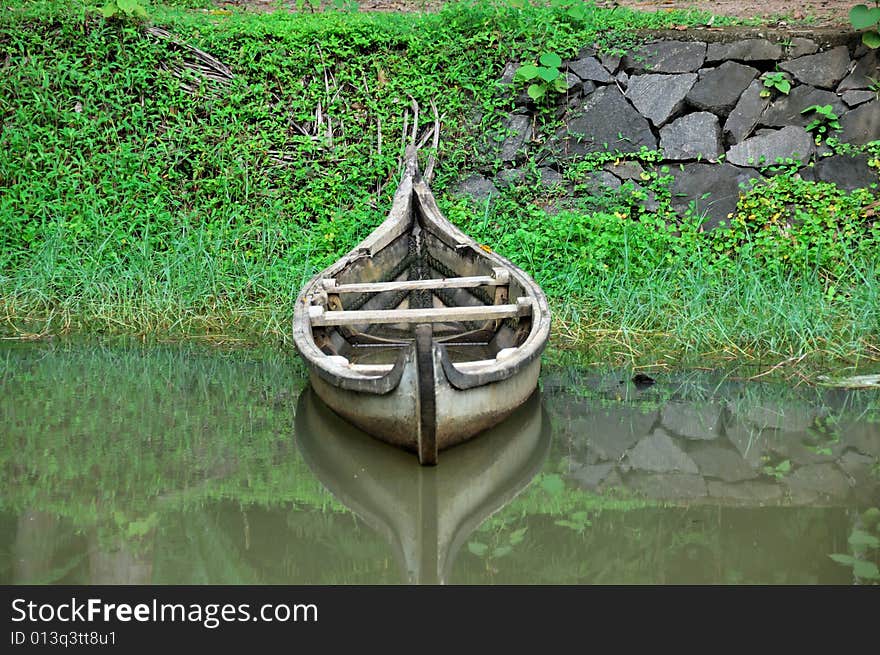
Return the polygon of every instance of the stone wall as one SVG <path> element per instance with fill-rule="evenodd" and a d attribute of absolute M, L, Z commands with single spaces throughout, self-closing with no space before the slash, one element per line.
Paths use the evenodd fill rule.
<path fill-rule="evenodd" d="M 837 34 L 830 39 L 754 34 L 730 40 L 708 32 L 703 40 L 655 40 L 624 56 L 609 56 L 588 45 L 575 59 L 564 62 L 568 90 L 558 98 L 557 114 L 565 125 L 556 134 L 534 137 L 536 108 L 527 95 L 512 85 L 518 63 L 512 61 L 505 69 L 499 84 L 516 97 L 514 111 L 503 118 L 504 135 L 483 173 L 464 180 L 457 191 L 483 198 L 523 176 L 520 167 L 527 159 L 538 161 L 543 182 L 560 182 L 567 166 L 589 153 L 604 152 L 637 153 L 643 148 L 660 151 L 673 177 L 672 206 L 681 215 L 690 207 L 708 218 L 706 228 L 712 228 L 734 211 L 743 184 L 773 173 L 766 168 L 783 159 L 799 167 L 799 174 L 805 179 L 833 182 L 848 190 L 877 184 L 877 171 L 868 165 L 868 155 L 836 155 L 824 142 L 817 145 L 814 133 L 805 129 L 814 116 L 801 111 L 813 105 L 831 105 L 839 118 L 841 130 L 829 134 L 843 143 L 861 145 L 880 139 L 880 100 L 872 81 L 880 78 L 878 53 L 862 46 L 856 34 Z M 618 187 L 628 179 L 639 179 L 632 165 L 598 171 L 594 178 L 596 190 Z M 763 76 L 781 71 L 792 84 L 788 95 L 775 90 L 767 97 Z M 487 171 L 500 160 L 505 168 L 490 178 Z"/>
<path fill-rule="evenodd" d="M 545 374 L 542 397 L 553 418 L 555 443 L 568 454 L 565 476 L 582 488 L 602 491 L 612 487 L 655 499 L 757 506 L 761 505 L 874 504 L 880 492 L 880 481 L 871 471 L 880 461 L 880 425 L 866 421 L 866 413 L 848 405 L 844 395 L 829 393 L 822 398 L 774 397 L 747 382 L 713 382 L 708 394 L 702 387 L 688 394 L 687 383 L 670 381 L 641 391 L 616 379 L 599 375 L 587 378 L 573 370 L 574 381 L 561 372 Z M 573 395 L 572 387 L 589 388 L 588 398 Z M 789 462 L 775 474 L 766 468 Z M 664 393 L 676 388 L 681 390 L 664 399 Z"/>

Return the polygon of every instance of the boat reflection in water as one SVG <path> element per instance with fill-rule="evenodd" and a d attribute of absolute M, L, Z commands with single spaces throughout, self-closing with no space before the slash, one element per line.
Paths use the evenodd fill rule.
<path fill-rule="evenodd" d="M 526 488 L 540 470 L 549 451 L 551 433 L 549 417 L 543 411 L 540 395 L 537 391 L 509 417 L 477 439 L 452 448 L 438 467 L 414 467 L 409 453 L 369 437 L 334 413 L 307 387 L 300 396 L 296 416 L 296 436 L 303 457 L 315 475 L 332 494 L 381 534 L 390 544 L 407 580 L 417 584 L 445 584 L 458 552 L 477 527 Z"/>

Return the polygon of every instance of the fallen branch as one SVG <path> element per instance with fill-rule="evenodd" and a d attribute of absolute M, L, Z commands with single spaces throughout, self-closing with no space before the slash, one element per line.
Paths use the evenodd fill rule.
<path fill-rule="evenodd" d="M 808 355 L 805 353 L 798 356 L 794 356 L 780 362 L 763 372 L 748 378 L 746 380 L 754 380 L 762 377 L 786 365 L 799 363 Z"/>
<path fill-rule="evenodd" d="M 838 378 L 822 375 L 816 378 L 818 385 L 840 388 L 852 389 L 873 388 L 880 389 L 880 374 L 866 375 Z"/>

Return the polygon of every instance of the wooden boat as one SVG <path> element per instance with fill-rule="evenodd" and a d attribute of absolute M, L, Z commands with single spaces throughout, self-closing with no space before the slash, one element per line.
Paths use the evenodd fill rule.
<path fill-rule="evenodd" d="M 333 412 L 307 387 L 299 397 L 295 422 L 296 441 L 305 461 L 317 478 L 336 498 L 359 516 L 388 542 L 404 579 L 413 584 L 444 584 L 449 580 L 457 555 L 475 530 L 490 516 L 505 506 L 531 482 L 541 469 L 549 452 L 551 433 L 549 417 L 543 411 L 539 391 L 533 394 L 505 420 L 474 440 L 448 452 L 441 467 L 413 467 L 410 454 L 372 439 Z"/>
<path fill-rule="evenodd" d="M 416 149 L 409 146 L 403 174 L 387 219 L 352 251 L 311 279 L 303 288 L 296 302 L 293 324 L 294 341 L 307 366 L 314 391 L 334 411 L 373 436 L 417 453 L 422 464 L 435 464 L 440 450 L 461 442 L 500 422 L 528 398 L 537 385 L 541 355 L 550 334 L 550 313 L 544 293 L 528 275 L 505 258 L 476 243 L 444 217 L 418 167 Z"/>

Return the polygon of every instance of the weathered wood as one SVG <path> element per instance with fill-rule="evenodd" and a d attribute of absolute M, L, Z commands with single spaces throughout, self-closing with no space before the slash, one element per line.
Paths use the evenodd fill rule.
<path fill-rule="evenodd" d="M 418 389 L 419 427 L 417 442 L 419 460 L 422 465 L 436 465 L 438 456 L 438 448 L 436 438 L 437 425 L 436 408 L 436 397 L 433 348 L 433 326 L 429 323 L 418 323 L 415 327 L 417 383 Z"/>
<path fill-rule="evenodd" d="M 312 278 L 302 289 L 294 306 L 293 332 L 295 345 L 307 364 L 315 391 L 335 412 L 380 439 L 422 454 L 423 464 L 436 461 L 434 451 L 460 443 L 499 422 L 532 393 L 537 384 L 541 353 L 549 337 L 550 313 L 546 298 L 540 288 L 526 273 L 488 247 L 479 244 L 449 222 L 440 211 L 426 183 L 419 176 L 415 148 L 408 148 L 405 170 L 386 221 L 344 257 Z M 398 349 L 396 362 L 379 364 L 354 363 L 342 355 L 361 342 L 377 345 L 386 342 Z M 499 349 L 495 357 L 478 361 L 452 362 L 458 340 L 468 344 L 478 343 Z M 431 421 L 427 386 L 433 385 L 435 421 Z M 433 441 L 418 436 L 430 423 L 436 426 Z"/>
<path fill-rule="evenodd" d="M 522 297 L 517 304 L 458 307 L 382 310 L 346 311 L 325 311 L 319 306 L 309 307 L 309 316 L 313 326 L 336 326 L 358 324 L 430 323 L 440 322 L 492 320 L 530 315 L 532 307 L 530 299 Z"/>
<path fill-rule="evenodd" d="M 498 269 L 499 273 L 494 276 L 476 276 L 419 280 L 402 280 L 383 282 L 339 284 L 333 279 L 326 279 L 322 282 L 325 292 L 338 294 L 353 293 L 373 293 L 389 291 L 470 288 L 485 286 L 497 286 L 509 284 L 509 275 L 505 269 Z"/>

